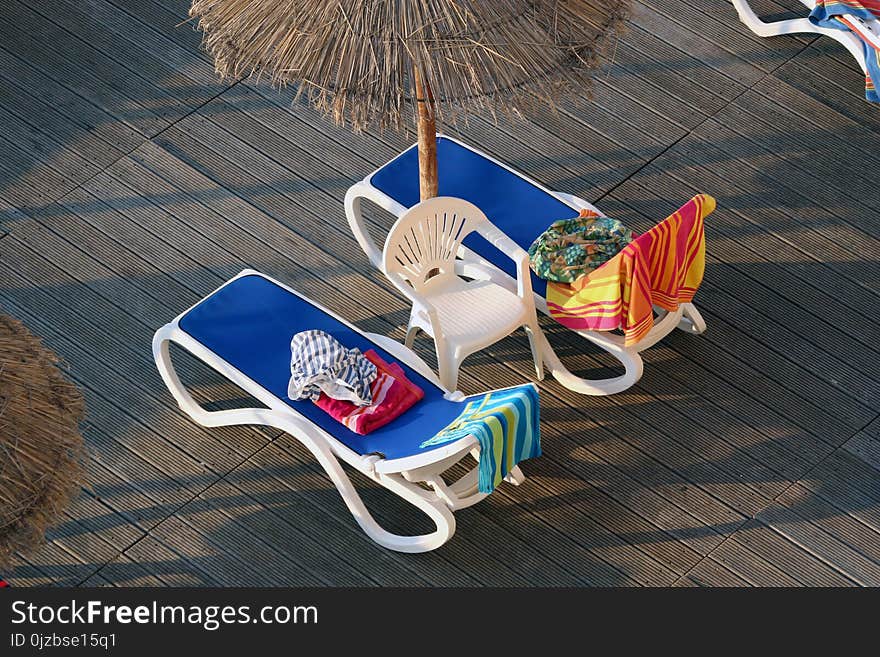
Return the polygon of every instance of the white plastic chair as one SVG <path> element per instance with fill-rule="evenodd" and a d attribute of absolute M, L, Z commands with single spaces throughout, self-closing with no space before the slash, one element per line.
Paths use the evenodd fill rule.
<path fill-rule="evenodd" d="M 456 390 L 460 364 L 467 356 L 496 342 L 522 326 L 527 332 L 538 379 L 543 379 L 543 361 L 537 338 L 540 334 L 531 283 L 528 254 L 493 225 L 479 208 L 467 201 L 451 197 L 436 197 L 417 204 L 401 215 L 388 234 L 383 251 L 383 269 L 387 277 L 413 304 L 405 342 L 411 348 L 418 331 L 423 330 L 435 340 L 439 378 L 446 389 Z M 485 278 L 464 278 L 464 266 L 456 257 L 463 240 L 474 231 L 511 258 L 517 265 L 517 293 Z"/>

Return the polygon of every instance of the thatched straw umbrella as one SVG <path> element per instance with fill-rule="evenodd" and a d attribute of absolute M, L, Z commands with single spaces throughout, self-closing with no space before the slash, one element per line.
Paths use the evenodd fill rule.
<path fill-rule="evenodd" d="M 358 131 L 367 127 L 401 129 L 408 115 L 417 115 L 421 198 L 437 195 L 436 118 L 454 119 L 460 109 L 469 106 L 518 114 L 540 103 L 554 108 L 560 96 L 586 97 L 600 51 L 624 22 L 631 0 L 302 0 L 193 0 L 190 15 L 198 20 L 206 48 L 214 58 L 217 72 L 224 78 L 266 75 L 276 86 L 292 85 L 316 107 Z"/>
<path fill-rule="evenodd" d="M 8 567 L 13 553 L 33 551 L 42 543 L 46 529 L 57 521 L 84 481 L 84 447 L 79 428 L 84 409 L 82 394 L 60 373 L 57 356 L 50 351 L 18 321 L 0 314 L 0 572 Z"/>

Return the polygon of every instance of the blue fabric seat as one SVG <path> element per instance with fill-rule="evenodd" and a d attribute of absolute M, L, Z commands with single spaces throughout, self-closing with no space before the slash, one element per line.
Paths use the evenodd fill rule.
<path fill-rule="evenodd" d="M 199 303 L 179 320 L 180 328 L 225 361 L 259 384 L 299 413 L 359 454 L 381 453 L 389 460 L 426 452 L 438 447 L 419 448 L 421 444 L 454 420 L 463 408 L 462 404 L 444 399 L 443 390 L 401 362 L 409 379 L 425 392 L 425 398 L 393 422 L 365 436 L 352 432 L 309 401 L 292 401 L 286 397 L 290 370 L 290 342 L 293 335 L 301 330 L 320 329 L 332 335 L 348 348 L 373 349 L 388 362 L 395 361 L 394 357 L 378 347 L 366 337 L 308 301 L 259 275 L 245 275 L 233 281 Z"/>
<path fill-rule="evenodd" d="M 483 156 L 446 137 L 437 137 L 439 195 L 457 197 L 473 203 L 483 211 L 492 223 L 524 249 L 528 249 L 532 242 L 554 221 L 577 216 L 578 212 L 551 194 Z M 373 174 L 369 181 L 373 186 L 405 207 L 411 207 L 419 202 L 418 152 L 414 145 Z M 516 271 L 514 262 L 475 233 L 464 240 L 466 246 L 514 278 Z M 535 292 L 542 297 L 546 294 L 546 282 L 532 273 L 532 284 Z"/>

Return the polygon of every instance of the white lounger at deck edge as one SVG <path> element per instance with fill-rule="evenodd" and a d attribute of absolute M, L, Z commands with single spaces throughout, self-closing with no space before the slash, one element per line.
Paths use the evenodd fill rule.
<path fill-rule="evenodd" d="M 283 430 L 296 438 L 314 455 L 338 490 L 355 519 L 368 536 L 383 547 L 403 552 L 422 552 L 435 549 L 444 544 L 455 532 L 454 511 L 470 506 L 487 496 L 477 490 L 478 475 L 476 465 L 458 481 L 447 485 L 442 476 L 443 472 L 469 455 L 478 458 L 479 446 L 473 435 L 423 452 L 392 459 L 375 454 L 360 454 L 298 412 L 287 402 L 213 352 L 181 328 L 180 322 L 191 311 L 242 277 L 256 276 L 309 303 L 317 309 L 362 336 L 437 387 L 447 401 L 460 402 L 465 398 L 460 392 L 446 392 L 425 363 L 409 349 L 387 337 L 363 332 L 325 308 L 288 287 L 254 270 L 245 270 L 158 330 L 153 338 L 153 353 L 160 374 L 182 410 L 200 425 L 207 427 L 243 425 L 263 425 Z M 213 411 L 208 411 L 195 401 L 177 375 L 171 359 L 169 347 L 171 343 L 177 344 L 268 407 Z M 381 527 L 366 508 L 359 494 L 341 465 L 340 459 L 366 476 L 420 509 L 437 525 L 434 532 L 417 536 L 404 536 L 391 533 Z M 525 478 L 516 466 L 505 480 L 518 485 Z M 419 439 L 427 441 L 441 426 Z M 427 490 L 414 482 L 425 482 L 432 490 Z"/>

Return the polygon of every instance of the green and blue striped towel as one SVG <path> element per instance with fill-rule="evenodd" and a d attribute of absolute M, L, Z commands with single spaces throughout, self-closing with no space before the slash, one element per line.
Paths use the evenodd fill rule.
<path fill-rule="evenodd" d="M 456 440 L 472 434 L 480 443 L 479 476 L 479 492 L 490 493 L 508 475 L 511 469 L 521 461 L 541 455 L 539 419 L 539 398 L 537 389 L 532 383 L 513 388 L 491 392 L 469 399 L 459 417 L 433 437 L 421 444 L 422 448 Z"/>

